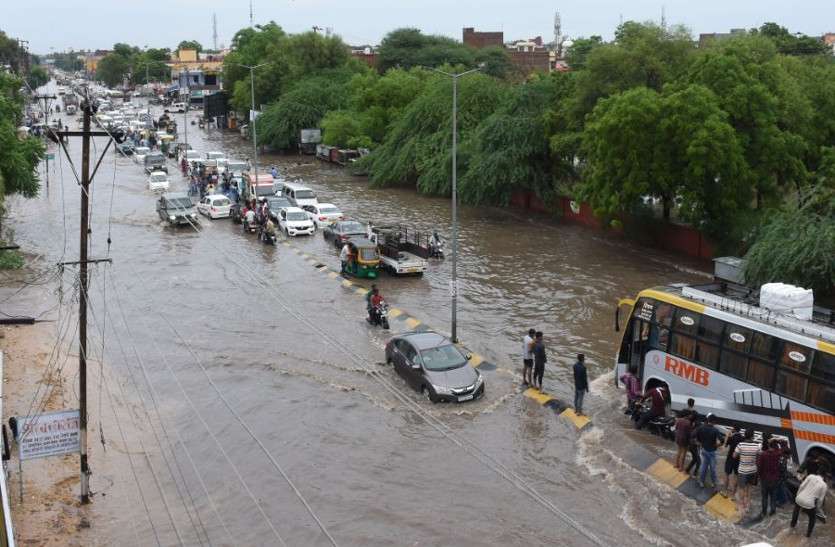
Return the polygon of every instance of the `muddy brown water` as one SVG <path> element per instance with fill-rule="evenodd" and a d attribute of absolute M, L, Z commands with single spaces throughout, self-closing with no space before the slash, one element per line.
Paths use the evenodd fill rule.
<path fill-rule="evenodd" d="M 147 463 L 137 468 L 151 511 L 146 515 L 127 468 L 115 483 L 134 503 L 123 518 L 133 524 L 112 541 L 134 543 L 135 534 L 153 543 L 152 523 L 163 544 L 177 544 L 172 517 L 186 544 L 288 545 L 328 545 L 326 535 L 252 436 L 259 440 L 339 545 L 608 545 L 737 544 L 759 538 L 758 533 L 719 523 L 692 503 L 621 462 L 621 444 L 638 442 L 618 411 L 623 396 L 611 387 L 608 374 L 618 340 L 612 328 L 615 301 L 650 285 L 702 279 L 690 271 L 705 266 L 576 227 L 500 208 L 461 208 L 459 338 L 499 366 L 485 372 L 487 396 L 471 404 L 432 406 L 381 363 L 388 333 L 370 328 L 363 319 L 364 302 L 285 246 L 265 247 L 227 220 L 200 219 L 200 229 L 172 229 L 159 222 L 141 167 L 109 150 L 93 184 L 91 256 L 113 258 L 113 266 L 92 268 L 93 351 L 101 351 L 101 331 L 105 332 L 104 360 L 118 378 L 145 368 L 168 433 L 182 437 L 169 452 L 183 467 L 183 472 L 168 472 L 148 433 L 156 420 L 134 433 L 146 439 Z M 376 189 L 343 170 L 305 157 L 264 155 L 261 165 L 276 164 L 289 179 L 299 178 L 352 217 L 449 233 L 449 202 L 401 189 Z M 48 264 L 77 255 L 79 190 L 67 160 L 51 164 L 50 189 L 35 200 L 9 199 L 10 218 L 18 242 Z M 596 380 L 586 406 L 596 425 L 579 436 L 572 426 L 521 394 L 519 365 L 522 333 L 532 326 L 545 332 L 550 354 L 545 380 L 547 391 L 569 398 L 570 366 L 577 351 L 585 353 Z M 396 279 L 383 275 L 377 283 L 391 303 L 438 330 L 448 332 L 450 261 L 433 261 L 423 278 Z M 220 150 L 241 159 L 249 157 L 249 144 L 237 134 L 189 127 L 189 141 L 198 151 Z M 293 244 L 331 267 L 338 267 L 338 253 L 318 235 L 293 239 Z M 134 416 L 141 401 L 152 404 L 148 386 L 132 395 Z M 171 162 L 172 189 L 186 190 L 185 181 Z M 73 140 L 69 148 L 77 169 L 81 143 Z M 65 289 L 73 282 L 70 270 L 61 278 Z M 402 321 L 393 321 L 392 333 L 406 328 Z M 163 485 L 155 488 L 151 465 Z M 106 140 L 98 138 L 94 149 L 102 151 Z"/>

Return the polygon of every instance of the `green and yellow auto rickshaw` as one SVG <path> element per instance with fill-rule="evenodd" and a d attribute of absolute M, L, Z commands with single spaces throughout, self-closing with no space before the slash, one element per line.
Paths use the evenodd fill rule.
<path fill-rule="evenodd" d="M 356 277 L 373 279 L 377 278 L 380 261 L 380 255 L 376 244 L 364 238 L 352 238 L 346 242 L 350 250 L 350 255 L 347 260 L 342 266 L 342 273 Z"/>

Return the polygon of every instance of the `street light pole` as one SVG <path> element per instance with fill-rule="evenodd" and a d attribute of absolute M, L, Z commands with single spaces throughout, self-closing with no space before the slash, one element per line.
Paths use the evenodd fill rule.
<path fill-rule="evenodd" d="M 451 179 L 452 239 L 452 269 L 450 285 L 451 307 L 451 338 L 453 342 L 457 342 L 457 308 L 458 286 L 457 272 L 458 244 L 457 169 L 457 101 L 458 79 L 464 76 L 481 70 L 483 66 L 460 73 L 448 73 L 439 69 L 430 67 L 434 71 L 452 78 L 453 84 L 452 113 L 452 175 Z"/>
<path fill-rule="evenodd" d="M 265 66 L 270 63 L 263 63 L 256 65 L 246 65 L 237 63 L 239 64 L 236 65 L 249 69 L 251 78 L 251 99 L 250 124 L 250 129 L 252 134 L 253 150 L 253 173 L 257 182 L 258 170 L 257 145 L 257 133 L 255 125 L 255 103 L 254 80 L 254 73 L 255 69 Z"/>

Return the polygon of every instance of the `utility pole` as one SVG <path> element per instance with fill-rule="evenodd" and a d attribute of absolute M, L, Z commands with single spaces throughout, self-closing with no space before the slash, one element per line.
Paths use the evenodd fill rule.
<path fill-rule="evenodd" d="M 57 96 L 53 95 L 37 95 L 36 98 L 37 101 L 43 100 L 44 102 L 45 120 L 47 132 L 49 131 L 49 112 L 50 114 L 49 100 L 57 100 Z M 46 177 L 46 183 L 47 191 L 49 188 L 49 155 L 47 150 L 47 154 L 45 155 Z"/>
<path fill-rule="evenodd" d="M 251 80 L 251 103 L 250 120 L 249 125 L 252 133 L 253 151 L 253 164 L 255 179 L 257 182 L 258 170 L 257 147 L 257 135 L 255 127 L 255 103 L 254 80 L 254 71 L 259 68 L 265 66 L 270 63 L 263 63 L 256 65 L 246 65 L 237 63 L 237 65 L 250 70 Z"/>
<path fill-rule="evenodd" d="M 82 137 L 81 194 L 79 257 L 78 262 L 67 262 L 60 265 L 77 264 L 79 267 L 79 282 L 80 286 L 79 305 L 79 401 L 80 431 L 80 472 L 81 504 L 89 504 L 89 477 L 90 473 L 87 454 L 87 372 L 86 363 L 87 344 L 88 272 L 88 264 L 106 261 L 110 263 L 110 259 L 88 260 L 89 222 L 89 189 L 93 178 L 113 140 L 108 140 L 107 146 L 105 146 L 92 174 L 90 172 L 90 139 L 94 136 L 109 136 L 106 131 L 90 131 L 91 119 L 95 108 L 87 97 L 82 104 L 83 118 L 83 131 L 72 131 L 50 132 L 69 159 L 69 155 L 63 141 L 67 137 Z"/>

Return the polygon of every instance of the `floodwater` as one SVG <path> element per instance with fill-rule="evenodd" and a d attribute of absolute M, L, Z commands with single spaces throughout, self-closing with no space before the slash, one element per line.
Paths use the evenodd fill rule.
<path fill-rule="evenodd" d="M 142 489 L 137 489 L 129 467 L 113 477 L 92 476 L 94 491 L 107 478 L 125 500 L 122 525 L 109 530 L 113 544 L 134 543 L 240 545 L 328 545 L 330 535 L 338 545 L 553 545 L 740 544 L 761 538 L 760 533 L 718 522 L 682 496 L 649 480 L 620 460 L 621 447 L 647 439 L 629 431 L 629 424 L 619 412 L 622 395 L 612 388 L 608 373 L 618 340 L 612 326 L 615 301 L 651 285 L 702 279 L 694 272 L 700 265 L 585 229 L 502 209 L 463 207 L 461 213 L 459 339 L 498 365 L 484 372 L 487 389 L 484 399 L 461 405 L 431 405 L 381 362 L 387 334 L 365 324 L 364 301 L 285 246 L 265 247 L 228 220 L 199 219 L 199 228 L 173 229 L 159 222 L 141 167 L 109 150 L 92 185 L 91 258 L 111 257 L 114 264 L 92 266 L 92 353 L 104 352 L 106 365 L 126 392 L 126 406 L 115 405 L 125 428 L 135 427 L 126 444 Z M 307 157 L 266 155 L 261 165 L 276 164 L 289 179 L 302 178 L 324 201 L 334 203 L 355 218 L 450 233 L 449 200 L 423 197 L 404 189 L 372 189 L 364 179 Z M 19 243 L 46 263 L 77 258 L 79 188 L 66 159 L 51 164 L 50 189 L 34 200 L 10 199 L 10 217 Z M 530 326 L 544 331 L 550 354 L 545 380 L 546 390 L 568 400 L 574 354 L 584 352 L 595 380 L 586 405 L 595 425 L 580 436 L 571 425 L 522 395 L 520 367 L 521 336 Z M 448 332 L 450 261 L 433 262 L 423 278 L 397 279 L 383 275 L 378 283 L 388 301 L 441 332 Z M 188 126 L 189 142 L 199 151 L 219 150 L 241 159 L 249 156 L 250 145 L 237 134 Z M 330 267 L 338 267 L 338 252 L 318 235 L 293 239 L 293 244 Z M 185 182 L 171 161 L 172 190 L 186 190 Z M 69 145 L 75 168 L 79 170 L 80 140 Z M 93 152 L 102 153 L 107 139 L 97 138 Z M 64 293 L 70 293 L 71 272 L 63 275 Z M 96 405 L 91 410 L 91 429 L 98 430 Z M 392 333 L 406 328 L 404 322 L 392 321 Z M 97 401 L 99 386 L 90 386 L 90 398 Z M 159 446 L 151 433 L 163 431 Z"/>

